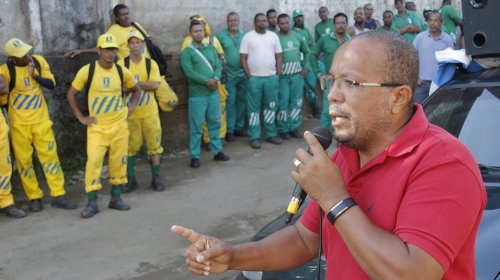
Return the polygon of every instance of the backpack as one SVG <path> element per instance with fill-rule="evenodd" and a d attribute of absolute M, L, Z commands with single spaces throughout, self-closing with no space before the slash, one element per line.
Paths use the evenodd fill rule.
<path fill-rule="evenodd" d="M 142 28 L 139 27 L 137 23 L 133 22 L 131 22 L 132 26 L 133 26 L 142 34 L 145 39 L 146 46 L 151 57 L 158 65 L 160 73 L 160 75 L 165 76 L 167 72 L 168 65 L 164 54 L 163 54 L 161 50 L 158 46 L 154 45 L 152 41 Z"/>
<path fill-rule="evenodd" d="M 99 63 L 96 61 L 94 62 L 89 64 L 89 69 L 87 81 L 85 86 L 86 102 L 87 107 L 88 105 L 88 96 L 91 84 L 94 76 L 96 64 Z M 123 71 L 121 67 L 115 63 L 120 79 L 122 87 L 122 96 L 124 96 L 123 89 L 124 78 L 123 77 Z"/>
<path fill-rule="evenodd" d="M 9 93 L 15 88 L 16 78 L 16 74 L 14 61 L 10 59 L 7 62 L 8 69 L 10 77 L 9 86 Z M 39 72 L 40 76 L 41 74 L 41 67 L 39 62 L 33 55 L 32 57 L 34 64 L 35 69 Z"/>

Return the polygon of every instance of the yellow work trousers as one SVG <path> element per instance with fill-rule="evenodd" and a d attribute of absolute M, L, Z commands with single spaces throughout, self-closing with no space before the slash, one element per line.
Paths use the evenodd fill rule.
<path fill-rule="evenodd" d="M 148 155 L 155 155 L 160 154 L 164 151 L 161 145 L 161 136 L 162 136 L 160 119 L 158 114 L 156 114 L 151 116 L 143 118 L 135 119 L 128 119 L 129 133 L 129 139 L 128 156 L 135 156 L 140 150 L 145 140 L 148 151 Z"/>
<path fill-rule="evenodd" d="M 110 180 L 110 184 L 115 186 L 127 183 L 126 171 L 127 167 L 127 159 L 129 132 L 127 120 L 124 120 L 115 125 L 92 125 L 87 128 L 87 160 L 85 174 L 85 192 L 99 191 L 102 187 L 101 176 L 104 157 L 108 151 L 108 163 Z"/>
<path fill-rule="evenodd" d="M 11 193 L 11 184 L 10 182 L 12 170 L 8 137 L 8 127 L 5 121 L 3 114 L 0 108 L 0 208 L 4 208 L 13 204 L 14 204 L 13 197 Z"/>
<path fill-rule="evenodd" d="M 52 121 L 48 120 L 41 123 L 30 125 L 23 125 L 17 124 L 11 125 L 12 145 L 13 145 L 14 155 L 21 181 L 26 194 L 30 200 L 43 198 L 43 193 L 39 186 L 36 176 L 32 161 L 33 153 L 33 145 L 36 150 L 37 155 L 42 167 L 52 197 L 60 196 L 65 194 L 64 185 L 64 176 L 62 171 L 57 153 L 57 146 L 52 129 Z"/>
<path fill-rule="evenodd" d="M 226 101 L 228 93 L 227 92 L 223 84 L 219 82 L 218 83 L 218 87 L 220 102 L 220 112 L 221 116 L 220 120 L 221 120 L 220 135 L 221 141 L 225 138 L 227 131 L 226 105 Z M 209 138 L 207 125 L 206 121 L 204 121 L 202 126 L 203 140 L 204 143 L 209 143 L 210 139 Z"/>

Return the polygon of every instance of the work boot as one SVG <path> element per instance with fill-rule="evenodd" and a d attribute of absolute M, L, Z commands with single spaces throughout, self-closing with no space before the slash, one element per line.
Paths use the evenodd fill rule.
<path fill-rule="evenodd" d="M 165 186 L 161 181 L 161 180 L 160 176 L 153 176 L 151 186 L 153 189 L 154 190 L 159 192 L 164 191 L 166 187 Z"/>
<path fill-rule="evenodd" d="M 302 136 L 297 129 L 295 130 L 293 130 L 289 132 L 289 135 L 294 138 L 297 139 L 303 138 L 302 137 Z"/>
<path fill-rule="evenodd" d="M 269 137 L 271 138 L 267 138 L 264 140 L 268 143 L 275 144 L 273 145 L 278 145 L 282 144 L 282 140 L 277 137 Z"/>
<path fill-rule="evenodd" d="M 312 112 L 312 114 L 313 118 L 318 119 L 320 119 L 321 115 L 321 113 L 319 109 L 320 108 L 314 108 Z"/>
<path fill-rule="evenodd" d="M 281 132 L 283 133 L 279 133 L 279 135 L 282 139 L 287 140 L 291 139 L 290 138 L 290 134 L 287 132 Z"/>
<path fill-rule="evenodd" d="M 93 216 L 99 212 L 99 209 L 97 204 L 97 200 L 89 200 L 88 203 L 84 209 L 81 213 L 81 217 L 84 218 L 89 218 Z"/>
<path fill-rule="evenodd" d="M 203 145 L 206 151 L 211 151 L 211 147 L 210 142 L 206 142 L 208 143 L 203 143 Z"/>
<path fill-rule="evenodd" d="M 43 208 L 43 204 L 41 199 L 32 199 L 34 200 L 30 200 L 28 204 L 29 206 L 29 211 L 34 212 L 38 212 L 42 210 Z"/>
<path fill-rule="evenodd" d="M 130 205 L 126 204 L 122 199 L 121 196 L 112 196 L 109 203 L 108 208 L 114 209 L 122 211 L 126 211 L 131 209 Z"/>
<path fill-rule="evenodd" d="M 14 205 L 11 205 L 4 208 L 3 209 L 5 214 L 10 217 L 17 218 L 22 218 L 26 216 L 26 213 L 22 210 L 18 208 Z"/>
<path fill-rule="evenodd" d="M 138 183 L 135 176 L 127 176 L 127 180 L 128 180 L 127 184 L 125 184 L 122 188 L 122 193 L 127 193 L 132 192 L 138 189 Z"/>
<path fill-rule="evenodd" d="M 213 159 L 216 161 L 227 161 L 231 158 L 222 152 L 222 151 L 220 152 L 215 155 Z"/>
<path fill-rule="evenodd" d="M 51 204 L 53 208 L 54 207 L 64 209 L 68 209 L 68 210 L 77 208 L 77 205 L 68 199 L 63 195 L 62 196 L 58 196 L 53 200 Z"/>
<path fill-rule="evenodd" d="M 261 147 L 260 141 L 258 139 L 254 139 L 250 141 L 250 146 L 254 149 L 260 149 Z"/>
<path fill-rule="evenodd" d="M 247 137 L 248 135 L 246 131 L 242 129 L 243 130 L 235 130 L 233 134 L 235 135 L 233 136 L 240 137 Z"/>
<path fill-rule="evenodd" d="M 190 167 L 193 168 L 199 168 L 200 166 L 200 162 L 198 158 L 192 158 L 190 162 Z"/>
<path fill-rule="evenodd" d="M 234 133 L 227 133 L 225 139 L 228 142 L 235 142 L 235 137 Z"/>

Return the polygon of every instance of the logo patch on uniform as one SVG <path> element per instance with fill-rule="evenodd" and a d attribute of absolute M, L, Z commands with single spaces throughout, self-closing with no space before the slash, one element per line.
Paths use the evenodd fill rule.
<path fill-rule="evenodd" d="M 293 46 L 293 41 L 288 41 L 287 44 L 289 48 L 292 48 Z"/>
<path fill-rule="evenodd" d="M 325 29 L 325 33 L 328 34 L 330 33 L 330 28 L 329 27 Z"/>
<path fill-rule="evenodd" d="M 54 146 L 54 142 L 52 141 L 51 140 L 48 144 L 48 151 L 52 151 Z"/>
<path fill-rule="evenodd" d="M 113 37 L 111 36 L 106 36 L 106 42 L 108 43 L 112 43 L 113 41 Z"/>
<path fill-rule="evenodd" d="M 109 77 L 105 77 L 104 79 L 103 77 L 103 87 L 105 88 L 109 88 L 110 86 L 110 79 Z"/>
<path fill-rule="evenodd" d="M 276 102 L 270 102 L 269 105 L 270 108 L 274 108 L 276 106 Z"/>
<path fill-rule="evenodd" d="M 27 77 L 25 78 L 24 79 L 24 85 L 26 86 L 30 86 L 30 79 L 31 78 Z"/>
<path fill-rule="evenodd" d="M 123 156 L 122 159 L 122 165 L 128 164 L 127 163 L 127 156 Z"/>
<path fill-rule="evenodd" d="M 16 40 L 13 42 L 13 46 L 17 48 L 19 48 L 21 44 L 18 40 Z"/>
<path fill-rule="evenodd" d="M 139 80 L 139 76 L 137 73 L 134 77 L 136 82 L 137 82 L 141 81 Z"/>

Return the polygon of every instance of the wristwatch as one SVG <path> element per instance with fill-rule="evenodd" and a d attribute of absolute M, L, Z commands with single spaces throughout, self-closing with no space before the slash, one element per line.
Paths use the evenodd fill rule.
<path fill-rule="evenodd" d="M 327 215 L 327 218 L 332 225 L 335 223 L 336 219 L 346 211 L 353 206 L 357 205 L 355 201 L 350 197 L 349 197 L 342 200 L 335 205 L 331 208 Z"/>

